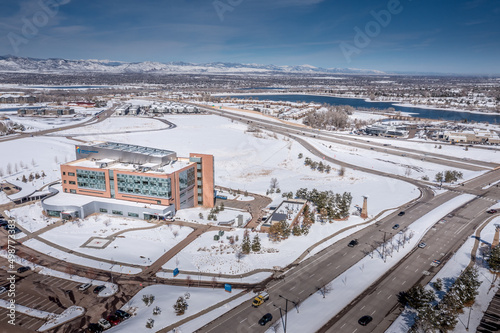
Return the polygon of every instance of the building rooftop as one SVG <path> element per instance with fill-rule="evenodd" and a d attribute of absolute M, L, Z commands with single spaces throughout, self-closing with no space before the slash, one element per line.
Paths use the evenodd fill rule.
<path fill-rule="evenodd" d="M 191 162 L 186 158 L 180 158 L 165 165 L 161 166 L 157 163 L 146 163 L 142 164 L 126 163 L 119 162 L 108 158 L 104 159 L 96 160 L 85 159 L 81 159 L 66 163 L 68 165 L 79 167 L 98 168 L 111 170 L 134 171 L 153 174 L 170 174 L 196 162 Z"/>
<path fill-rule="evenodd" d="M 127 201 L 111 198 L 105 198 L 82 195 L 79 195 L 67 193 L 64 192 L 61 184 L 56 184 L 50 187 L 60 192 L 55 195 L 44 200 L 44 204 L 60 206 L 82 206 L 89 203 L 94 201 L 107 203 L 114 204 L 118 204 L 131 206 L 148 208 L 153 209 L 164 210 L 169 206 L 164 206 L 152 204 L 148 204 L 131 201 Z"/>
<path fill-rule="evenodd" d="M 170 155 L 176 152 L 167 150 L 147 147 L 140 146 L 121 143 L 109 142 L 101 142 L 90 145 L 95 147 L 100 148 L 112 149 L 118 151 L 138 153 L 151 156 L 162 157 Z"/>

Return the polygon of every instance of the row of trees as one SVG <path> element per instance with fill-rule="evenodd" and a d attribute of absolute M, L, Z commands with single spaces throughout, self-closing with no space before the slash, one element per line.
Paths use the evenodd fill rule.
<path fill-rule="evenodd" d="M 331 166 L 325 163 L 325 165 L 322 161 L 318 162 L 314 161 L 308 157 L 306 157 L 304 161 L 304 163 L 305 165 L 310 167 L 312 170 L 316 170 L 320 172 L 326 172 L 328 175 L 331 171 Z"/>
<path fill-rule="evenodd" d="M 323 129 L 342 129 L 346 128 L 350 126 L 349 116 L 355 108 L 347 105 L 343 106 L 339 106 L 325 105 L 327 109 L 326 111 L 318 111 L 312 112 L 306 115 L 303 119 L 303 124 L 314 128 Z"/>
<path fill-rule="evenodd" d="M 447 170 L 443 172 L 439 172 L 435 175 L 435 179 L 437 183 L 443 181 L 447 183 L 450 183 L 455 182 L 463 178 L 463 173 L 459 171 L 453 170 Z"/>
<path fill-rule="evenodd" d="M 330 220 L 335 219 L 343 219 L 348 217 L 352 200 L 352 196 L 350 192 L 345 192 L 342 194 L 334 193 L 331 191 L 319 191 L 315 189 L 309 191 L 305 188 L 300 188 L 296 193 L 296 197 L 298 198 L 307 200 L 311 202 L 316 206 L 317 212 L 321 214 L 324 217 Z"/>
<path fill-rule="evenodd" d="M 257 233 L 256 235 L 255 235 L 252 242 L 251 243 L 250 238 L 248 230 L 245 230 L 242 242 L 242 253 L 244 254 L 248 254 L 252 251 L 254 252 L 258 252 L 261 250 L 261 246 L 260 239 Z"/>
<path fill-rule="evenodd" d="M 441 300 L 436 299 L 436 295 L 434 291 L 429 289 L 425 289 L 422 285 L 417 285 L 411 288 L 406 292 L 400 293 L 400 301 L 405 305 L 412 307 L 416 311 L 417 317 L 414 324 L 411 328 L 410 332 L 428 332 L 438 330 L 441 332 L 447 332 L 454 329 L 458 320 L 458 315 L 462 312 L 464 307 L 471 306 L 474 302 L 475 298 L 478 294 L 478 289 L 481 284 L 478 277 L 478 271 L 476 267 L 468 267 L 462 273 L 453 283 Z M 435 291 L 441 291 L 443 282 L 439 279 L 433 284 Z"/>

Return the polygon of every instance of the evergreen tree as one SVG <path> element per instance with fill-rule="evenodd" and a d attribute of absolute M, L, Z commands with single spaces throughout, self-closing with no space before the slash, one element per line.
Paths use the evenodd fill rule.
<path fill-rule="evenodd" d="M 23 175 L 22 180 L 22 182 L 26 183 L 27 181 L 27 179 L 25 175 Z"/>
<path fill-rule="evenodd" d="M 260 241 L 258 234 L 256 234 L 253 239 L 252 243 L 251 248 L 253 252 L 259 252 L 261 250 L 261 246 Z"/>
<path fill-rule="evenodd" d="M 404 294 L 403 298 L 403 302 L 413 308 L 418 310 L 418 309 L 423 307 L 430 302 L 434 301 L 434 294 L 432 291 L 426 290 L 423 286 L 419 284 L 411 288 Z"/>
<path fill-rule="evenodd" d="M 182 296 L 178 298 L 176 303 L 173 306 L 175 312 L 178 316 L 184 314 L 187 307 L 187 303 L 185 299 Z"/>
<path fill-rule="evenodd" d="M 245 254 L 249 254 L 251 250 L 251 244 L 249 236 L 248 230 L 245 230 L 242 242 L 242 252 Z"/>
<path fill-rule="evenodd" d="M 307 234 L 308 236 L 309 231 L 309 227 L 307 225 L 303 224 L 301 228 L 301 233 L 306 236 Z"/>
<path fill-rule="evenodd" d="M 33 181 L 34 177 L 32 173 L 31 172 L 28 179 L 31 183 Z"/>
<path fill-rule="evenodd" d="M 300 236 L 302 234 L 302 230 L 298 224 L 295 224 L 292 229 L 292 234 L 295 236 Z"/>
<path fill-rule="evenodd" d="M 290 226 L 289 223 L 284 220 L 283 220 L 279 222 L 280 232 L 283 239 L 287 239 L 290 236 L 291 232 Z"/>
<path fill-rule="evenodd" d="M 495 271 L 499 271 L 500 269 L 500 246 L 498 245 L 491 249 L 491 252 L 489 257 L 487 260 L 487 262 L 491 270 Z"/>

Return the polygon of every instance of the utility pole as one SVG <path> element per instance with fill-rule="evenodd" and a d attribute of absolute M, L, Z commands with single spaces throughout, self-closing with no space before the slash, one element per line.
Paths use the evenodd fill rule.
<path fill-rule="evenodd" d="M 386 231 L 379 230 L 382 231 L 384 233 L 383 242 L 383 250 L 382 254 L 384 261 L 385 264 L 386 262 Z"/>
<path fill-rule="evenodd" d="M 288 304 L 289 301 L 295 305 L 296 307 L 297 305 L 297 303 L 288 299 L 281 295 L 277 295 L 280 297 L 286 300 L 285 311 L 285 320 L 283 324 L 283 318 L 282 321 L 284 332 L 285 333 L 286 333 L 287 322 Z M 280 309 L 280 314 L 282 318 L 281 308 Z"/>

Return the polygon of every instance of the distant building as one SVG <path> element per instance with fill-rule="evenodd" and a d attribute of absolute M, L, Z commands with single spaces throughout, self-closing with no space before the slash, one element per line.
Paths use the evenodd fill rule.
<path fill-rule="evenodd" d="M 454 132 L 448 131 L 443 133 L 442 139 L 449 142 L 454 143 L 480 144 L 491 144 L 498 145 L 500 142 L 500 136 L 496 133 L 487 130 L 476 129 L 472 130 L 459 132 Z"/>
<path fill-rule="evenodd" d="M 16 103 L 36 103 L 37 101 L 36 97 L 28 95 L 27 95 L 5 94 L 4 95 L 0 95 L 0 103 L 7 103 L 11 104 Z"/>
<path fill-rule="evenodd" d="M 23 116 L 54 116 L 69 115 L 73 115 L 75 114 L 75 110 L 70 108 L 64 108 L 22 108 L 17 111 L 17 115 L 22 117 Z"/>
<path fill-rule="evenodd" d="M 367 126 L 364 130 L 366 134 L 373 135 L 389 137 L 407 137 L 409 134 L 408 127 L 403 124 L 392 124 L 378 123 L 370 126 Z"/>
<path fill-rule="evenodd" d="M 175 152 L 166 150 L 112 142 L 98 142 L 89 144 L 75 146 L 77 160 L 61 165 L 62 193 L 66 198 L 64 202 L 59 199 L 47 198 L 42 205 L 49 216 L 60 216 L 64 214 L 75 217 L 84 217 L 96 212 L 147 219 L 157 218 L 164 219 L 174 217 L 176 210 L 198 206 L 214 207 L 214 173 L 213 156 L 204 154 L 190 154 L 189 158 L 179 158 Z"/>

